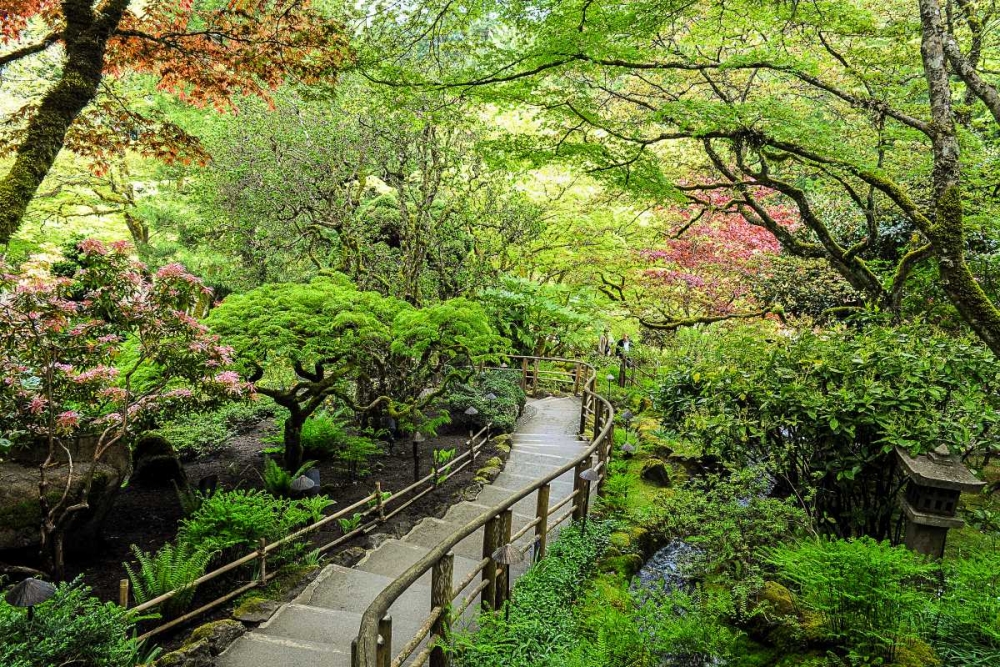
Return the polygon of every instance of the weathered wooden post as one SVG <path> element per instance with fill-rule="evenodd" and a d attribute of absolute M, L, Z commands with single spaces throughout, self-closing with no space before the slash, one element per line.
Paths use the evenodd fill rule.
<path fill-rule="evenodd" d="M 574 471 L 574 475 L 573 488 L 575 493 L 574 497 L 573 520 L 577 521 L 583 518 L 585 510 L 585 489 L 586 483 L 581 476 L 584 471 L 589 468 L 589 461 L 585 459 L 576 464 Z"/>
<path fill-rule="evenodd" d="M 524 358 L 522 361 L 522 370 L 521 387 L 522 391 L 527 393 L 528 387 L 527 381 L 528 375 L 528 359 Z"/>
<path fill-rule="evenodd" d="M 130 595 L 130 580 L 126 578 L 120 580 L 119 585 L 119 605 L 126 609 L 129 607 Z"/>
<path fill-rule="evenodd" d="M 538 489 L 536 507 L 536 517 L 539 523 L 535 525 L 536 549 L 536 560 L 541 560 L 545 555 L 547 536 L 549 507 L 549 503 L 551 488 L 550 484 L 545 484 Z"/>
<path fill-rule="evenodd" d="M 603 426 L 604 413 L 603 406 L 603 401 L 595 398 L 594 405 L 594 419 L 593 436 L 592 440 L 596 440 L 600 431 Z"/>
<path fill-rule="evenodd" d="M 581 409 L 580 427 L 578 432 L 581 438 L 584 437 L 586 430 L 586 423 L 587 417 L 589 396 L 590 396 L 589 392 L 585 387 L 584 391 Z"/>
<path fill-rule="evenodd" d="M 496 515 L 484 525 L 483 548 L 483 558 L 490 559 L 482 573 L 482 580 L 487 582 L 481 594 L 481 610 L 488 612 L 494 609 L 496 594 L 496 573 L 497 565 L 493 558 L 493 554 L 499 546 L 500 518 Z"/>
<path fill-rule="evenodd" d="M 351 667 L 360 667 L 360 660 L 358 648 L 358 642 L 357 638 L 352 640 L 351 647 Z"/>
<path fill-rule="evenodd" d="M 495 609 L 500 609 L 506 601 L 509 594 L 509 567 L 505 564 L 501 572 L 497 577 L 496 586 L 496 598 Z M 499 530 L 498 548 L 508 544 L 510 542 L 512 533 L 512 516 L 513 512 L 510 508 L 502 512 L 499 516 L 500 521 Z"/>
<path fill-rule="evenodd" d="M 539 368 L 540 360 L 535 357 L 534 364 L 532 383 L 532 391 L 533 395 L 537 395 L 538 388 L 539 374 Z"/>
<path fill-rule="evenodd" d="M 261 586 L 267 585 L 267 563 L 266 540 L 265 538 L 260 538 L 259 543 L 259 550 L 258 550 L 260 561 L 259 581 Z"/>
<path fill-rule="evenodd" d="M 440 607 L 441 612 L 431 629 L 432 639 L 436 644 L 430 655 L 430 667 L 450 667 L 450 657 L 441 645 L 446 637 L 451 624 L 450 611 L 453 594 L 453 572 L 454 556 L 453 552 L 449 552 L 436 563 L 432 570 L 431 605 L 432 609 Z"/>
<path fill-rule="evenodd" d="M 379 621 L 379 641 L 377 647 L 377 652 L 376 667 L 390 667 L 392 660 L 392 621 L 391 616 L 386 615 Z"/>
<path fill-rule="evenodd" d="M 385 517 L 384 506 L 382 496 L 382 490 L 380 481 L 376 481 L 375 486 L 376 504 L 378 517 L 380 522 L 385 522 Z"/>
<path fill-rule="evenodd" d="M 576 361 L 574 371 L 574 388 L 573 392 L 574 396 L 578 396 L 580 391 L 581 369 L 581 364 Z"/>

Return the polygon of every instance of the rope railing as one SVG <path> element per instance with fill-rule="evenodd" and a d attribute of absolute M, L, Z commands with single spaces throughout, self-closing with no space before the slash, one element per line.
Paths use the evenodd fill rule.
<path fill-rule="evenodd" d="M 440 644 L 449 630 L 454 617 L 464 612 L 478 594 L 485 611 L 500 609 L 507 600 L 509 570 L 494 559 L 497 550 L 523 537 L 534 527 L 534 537 L 523 549 L 522 554 L 534 548 L 537 561 L 545 557 L 548 536 L 553 529 L 571 516 L 574 521 L 585 520 L 589 512 L 591 483 L 582 473 L 592 469 L 597 475 L 597 493 L 601 494 L 614 439 L 614 410 L 610 402 L 596 392 L 596 370 L 590 364 L 573 359 L 518 356 L 510 359 L 520 365 L 522 389 L 537 391 L 540 379 L 547 378 L 573 385 L 573 394 L 582 396 L 579 434 L 583 437 L 591 424 L 593 429 L 589 446 L 574 459 L 514 493 L 509 498 L 485 511 L 443 540 L 381 591 L 364 613 L 351 652 L 352 667 L 395 667 L 402 664 L 427 640 L 427 645 L 416 656 L 412 665 L 421 665 L 429 661 L 430 667 L 450 667 L 450 657 Z M 433 574 L 427 618 L 416 635 L 408 640 L 399 654 L 392 653 L 392 619 L 387 614 L 391 605 L 429 571 Z M 484 529 L 482 559 L 476 568 L 459 582 L 457 591 L 453 590 L 453 547 L 480 528 Z M 529 525 L 512 535 L 513 506 L 537 492 L 536 517 Z M 549 507 L 551 483 L 569 471 L 574 473 L 574 489 L 566 498 Z M 483 580 L 462 600 L 456 613 L 450 609 L 451 602 L 473 582 L 478 574 Z M 542 368 L 542 364 L 572 366 L 570 371 Z M 569 508 L 550 524 L 550 517 L 568 504 Z"/>

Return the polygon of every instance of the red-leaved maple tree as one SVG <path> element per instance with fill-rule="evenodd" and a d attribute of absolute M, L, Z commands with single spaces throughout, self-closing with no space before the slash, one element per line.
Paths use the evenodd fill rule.
<path fill-rule="evenodd" d="M 92 159 L 99 171 L 113 154 L 129 148 L 167 160 L 202 161 L 207 157 L 197 142 L 165 119 L 141 113 L 106 88 L 107 81 L 131 73 L 148 73 L 158 78 L 160 88 L 191 104 L 226 109 L 238 94 L 268 97 L 269 92 L 288 79 L 312 83 L 334 75 L 349 56 L 344 27 L 311 6 L 309 0 L 183 0 L 143 3 L 140 11 L 131 0 L 4 0 L 0 6 L 0 72 L 7 65 L 53 49 L 61 49 L 62 68 L 51 87 L 36 101 L 31 101 L 5 120 L 6 132 L 0 138 L 0 154 L 14 154 L 15 160 L 5 175 L 0 176 L 0 243 L 6 243 L 17 230 L 33 196 L 64 145 Z"/>
<path fill-rule="evenodd" d="M 678 228 L 659 246 L 638 251 L 642 269 L 642 281 L 647 299 L 657 302 L 657 317 L 645 312 L 640 318 L 649 328 L 672 329 L 684 324 L 763 315 L 768 312 L 767 304 L 756 304 L 750 292 L 754 277 L 767 267 L 769 260 L 781 252 L 782 246 L 773 234 L 762 226 L 750 223 L 733 203 L 732 194 L 723 189 L 711 189 L 691 201 L 693 206 L 677 207 L 660 211 L 679 220 Z M 757 197 L 767 204 L 770 217 L 791 233 L 799 227 L 798 215 L 790 208 L 769 201 L 768 193 L 762 190 Z"/>

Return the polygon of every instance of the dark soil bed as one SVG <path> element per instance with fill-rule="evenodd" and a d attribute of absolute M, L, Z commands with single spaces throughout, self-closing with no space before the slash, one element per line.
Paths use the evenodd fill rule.
<path fill-rule="evenodd" d="M 101 599 L 117 601 L 120 580 L 126 576 L 122 563 L 133 560 L 131 544 L 150 553 L 175 537 L 182 512 L 174 487 L 149 488 L 133 483 L 121 491 L 107 519 L 102 546 L 94 556 L 70 558 L 67 567 L 69 578 L 82 574 L 85 581 Z M 270 445 L 262 440 L 275 432 L 273 424 L 265 420 L 244 435 L 231 439 L 219 452 L 184 464 L 191 484 L 211 475 L 218 475 L 220 489 L 262 488 L 263 450 Z M 353 479 L 332 461 L 322 461 L 316 466 L 320 470 L 323 491 L 336 502 L 330 511 L 347 506 L 372 493 L 377 480 L 384 491 L 395 491 L 410 485 L 414 480 L 412 445 L 405 441 L 371 462 L 372 473 L 361 479 Z M 472 484 L 476 469 L 492 456 L 507 457 L 489 443 L 478 457 L 476 465 L 467 466 L 434 492 L 428 493 L 369 534 L 360 536 L 325 554 L 328 559 L 351 547 L 369 547 L 373 536 L 380 534 L 404 535 L 414 523 L 427 516 L 441 516 Z M 426 475 L 431 469 L 433 449 L 457 448 L 461 454 L 469 433 L 445 433 L 420 444 L 420 475 Z M 218 597 L 239 585 L 225 576 L 200 588 L 194 606 Z M 313 545 L 326 544 L 340 536 L 340 527 L 332 523 L 313 535 Z M 194 624 L 228 615 L 224 604 L 216 613 L 203 615 Z M 157 640 L 170 645 L 170 637 L 166 634 Z M 175 635 L 189 628 L 180 628 Z"/>

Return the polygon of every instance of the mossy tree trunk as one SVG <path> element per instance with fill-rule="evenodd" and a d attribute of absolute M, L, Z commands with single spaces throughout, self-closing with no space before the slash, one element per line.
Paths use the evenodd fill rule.
<path fill-rule="evenodd" d="M 102 77 L 107 43 L 119 24 L 129 4 L 129 0 L 109 0 L 99 12 L 94 9 L 92 0 L 62 0 L 61 7 L 66 22 L 62 37 L 65 48 L 65 60 L 60 80 L 43 96 L 37 111 L 29 121 L 24 138 L 18 146 L 14 163 L 8 172 L 0 181 L 0 243 L 8 242 L 20 226 L 28 206 L 53 164 L 64 143 L 67 132 L 79 113 L 96 97 Z"/>

